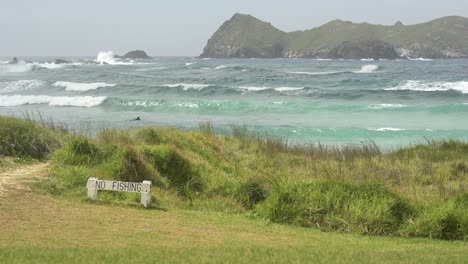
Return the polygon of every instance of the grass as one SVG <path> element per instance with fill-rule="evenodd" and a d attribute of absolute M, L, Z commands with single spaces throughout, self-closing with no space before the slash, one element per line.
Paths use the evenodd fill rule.
<path fill-rule="evenodd" d="M 322 263 L 383 262 L 439 262 L 464 263 L 468 257 L 467 245 L 468 223 L 467 167 L 468 143 L 453 141 L 436 141 L 388 152 L 371 143 L 355 146 L 294 145 L 282 140 L 251 132 L 246 127 L 234 127 L 230 136 L 217 136 L 213 124 L 201 124 L 201 131 L 182 131 L 174 129 L 103 130 L 94 137 L 65 134 L 31 122 L 0 118 L 0 129 L 4 123 L 28 127 L 37 132 L 25 134 L 31 137 L 54 135 L 55 143 L 44 154 L 44 159 L 49 161 L 48 177 L 31 185 L 32 189 L 12 183 L 0 196 L 0 263 L 76 263 L 89 262 L 110 263 L 147 262 L 178 263 L 228 262 L 237 263 L 266 262 L 315 262 Z M 148 210 L 139 206 L 139 194 L 100 192 L 97 201 L 87 201 L 85 183 L 90 176 L 105 179 L 136 181 L 149 180 L 153 182 L 153 203 Z M 20 166 L 20 161 L 34 160 L 31 156 L 13 152 L 0 160 L 4 170 Z M 26 149 L 32 140 L 17 141 L 17 149 Z M 27 177 L 28 170 L 21 170 L 22 177 Z"/>
<path fill-rule="evenodd" d="M 467 240 L 468 216 L 466 206 L 454 206 L 456 200 L 465 196 L 468 178 L 466 161 L 468 157 L 468 143 L 452 141 L 436 141 L 400 149 L 392 152 L 385 152 L 372 143 L 353 146 L 333 147 L 321 145 L 294 145 L 279 139 L 251 132 L 246 127 L 234 127 L 231 136 L 216 136 L 213 124 L 200 125 L 201 132 L 148 128 L 124 131 L 116 130 L 106 130 L 98 134 L 96 138 L 72 137 L 54 154 L 51 179 L 42 186 L 52 193 L 69 197 L 85 197 L 85 191 L 82 187 L 90 176 L 106 179 L 128 181 L 151 180 L 156 190 L 153 199 L 155 207 L 168 210 L 183 209 L 234 214 L 250 214 L 262 219 L 279 223 L 310 227 L 328 231 L 353 232 L 362 234 L 413 237 L 426 237 L 451 240 Z M 104 193 L 100 200 L 112 203 L 116 201 L 129 204 L 138 204 L 138 197 L 119 193 Z"/>
<path fill-rule="evenodd" d="M 130 263 L 211 263 L 215 262 L 238 263 L 250 263 L 254 262 L 267 263 L 290 262 L 345 263 L 362 262 L 385 263 L 403 262 L 420 263 L 464 263 L 468 256 L 466 242 L 460 241 L 451 242 L 429 239 L 410 239 L 366 236 L 319 231 L 314 229 L 276 224 L 247 216 L 189 210 L 145 210 L 137 207 L 118 204 L 111 205 L 104 202 L 89 203 L 84 200 L 72 200 L 34 191 L 27 192 L 13 192 L 0 205 L 0 262 L 5 263 Z"/>
<path fill-rule="evenodd" d="M 40 142 L 53 142 L 41 154 L 43 159 L 53 153 L 49 179 L 40 183 L 41 188 L 54 195 L 74 200 L 80 200 L 86 197 L 85 183 L 89 177 L 111 180 L 136 181 L 151 180 L 154 188 L 152 208 L 167 210 L 188 210 L 223 213 L 231 215 L 247 215 L 262 220 L 278 223 L 348 233 L 385 236 L 418 237 L 451 240 L 466 240 L 468 236 L 468 202 L 466 198 L 468 182 L 468 143 L 456 141 L 432 141 L 422 145 L 411 146 L 394 151 L 384 151 L 372 142 L 363 144 L 338 147 L 319 145 L 295 145 L 281 139 L 252 132 L 244 127 L 233 127 L 231 136 L 217 136 L 212 123 L 202 124 L 199 131 L 184 131 L 166 128 L 146 128 L 130 130 L 103 130 L 93 137 L 66 134 L 35 125 L 31 122 L 12 119 L 1 119 L 6 123 L 28 128 L 20 140 L 16 139 L 15 149 L 27 151 L 37 137 L 41 138 Z M 100 191 L 99 201 L 106 204 L 139 206 L 139 195 Z M 28 157 L 27 152 L 13 151 L 7 154 Z M 8 129 L 4 134 L 13 138 L 15 129 Z"/>

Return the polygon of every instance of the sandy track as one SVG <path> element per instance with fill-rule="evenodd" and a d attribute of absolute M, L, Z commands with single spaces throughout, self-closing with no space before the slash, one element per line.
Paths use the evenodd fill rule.
<path fill-rule="evenodd" d="M 14 190 L 28 189 L 27 185 L 22 183 L 33 181 L 37 179 L 45 176 L 47 171 L 46 168 L 48 164 L 46 163 L 37 163 L 39 164 L 27 165 L 23 166 L 9 170 L 0 173 L 0 197 L 5 196 L 9 191 Z"/>

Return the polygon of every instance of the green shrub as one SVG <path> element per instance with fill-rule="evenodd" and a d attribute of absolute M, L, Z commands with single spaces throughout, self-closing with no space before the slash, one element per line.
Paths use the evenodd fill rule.
<path fill-rule="evenodd" d="M 202 182 L 195 171 L 193 171 L 189 163 L 173 146 L 164 144 L 163 145 L 151 146 L 144 146 L 141 150 L 146 159 L 161 173 L 161 175 L 168 179 L 171 185 L 183 193 L 186 194 L 191 191 L 200 191 L 202 188 Z"/>
<path fill-rule="evenodd" d="M 260 215 L 272 221 L 280 223 L 297 224 L 308 227 L 315 227 L 325 230 L 336 230 L 346 232 L 358 232 L 366 234 L 390 235 L 396 232 L 401 224 L 414 210 L 406 202 L 394 193 L 377 184 L 369 184 L 355 185 L 332 181 L 316 181 L 314 182 L 282 183 L 277 185 L 266 201 L 260 204 L 257 208 Z"/>
<path fill-rule="evenodd" d="M 57 151 L 54 158 L 62 164 L 83 166 L 99 164 L 102 158 L 100 154 L 100 150 L 96 145 L 89 140 L 83 137 L 74 137 L 68 141 L 63 148 Z"/>
<path fill-rule="evenodd" d="M 0 156 L 9 156 L 25 158 L 42 159 L 40 160 L 47 158 L 51 152 L 60 146 L 61 142 L 59 134 L 55 133 L 48 129 L 37 125 L 30 121 L 0 116 Z"/>
<path fill-rule="evenodd" d="M 62 165 L 58 166 L 54 166 L 52 169 L 52 173 L 53 177 L 49 178 L 47 181 L 40 183 L 43 187 L 53 194 L 60 194 L 65 193 L 69 194 L 74 193 L 78 193 L 82 195 L 86 192 L 86 188 L 85 188 L 87 180 L 92 174 L 91 169 L 81 166 L 65 166 Z"/>
<path fill-rule="evenodd" d="M 426 237 L 440 239 L 451 240 L 468 239 L 468 210 L 463 208 L 457 208 L 456 204 L 452 201 L 450 201 L 438 207 L 429 207 L 424 209 L 415 219 L 408 221 L 402 229 L 401 233 L 403 236 L 418 237 Z"/>
<path fill-rule="evenodd" d="M 138 140 L 143 143 L 151 145 L 155 145 L 161 143 L 161 137 L 159 133 L 155 129 L 151 128 L 142 128 L 137 131 L 135 137 Z"/>
<path fill-rule="evenodd" d="M 131 146 L 118 146 L 114 145 L 112 148 L 112 153 L 100 166 L 101 171 L 104 173 L 104 177 L 123 181 L 140 182 L 144 180 L 151 180 L 155 184 L 161 184 L 158 172 L 147 162 L 142 154 L 135 148 Z"/>

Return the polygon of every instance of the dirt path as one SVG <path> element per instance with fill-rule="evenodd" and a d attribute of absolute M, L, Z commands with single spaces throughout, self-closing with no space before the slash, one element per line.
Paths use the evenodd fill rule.
<path fill-rule="evenodd" d="M 37 163 L 39 164 L 27 165 L 23 166 L 9 170 L 0 173 L 0 197 L 6 196 L 9 191 L 16 190 L 28 189 L 27 185 L 22 183 L 33 181 L 37 179 L 46 175 L 47 171 L 47 163 Z"/>

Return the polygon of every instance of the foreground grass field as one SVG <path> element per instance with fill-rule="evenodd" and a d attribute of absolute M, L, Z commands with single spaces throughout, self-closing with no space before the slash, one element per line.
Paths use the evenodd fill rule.
<path fill-rule="evenodd" d="M 465 263 L 468 256 L 468 244 L 464 242 L 452 242 L 429 239 L 412 239 L 377 237 L 323 232 L 312 229 L 274 224 L 240 215 L 236 215 L 188 210 L 147 210 L 130 206 L 122 206 L 58 198 L 36 190 L 24 189 L 24 185 L 19 185 L 10 188 L 6 196 L 0 198 L 0 263 L 189 263 L 205 263 L 209 262 L 236 263 L 363 263 L 389 263 L 400 262 L 423 263 Z"/>

